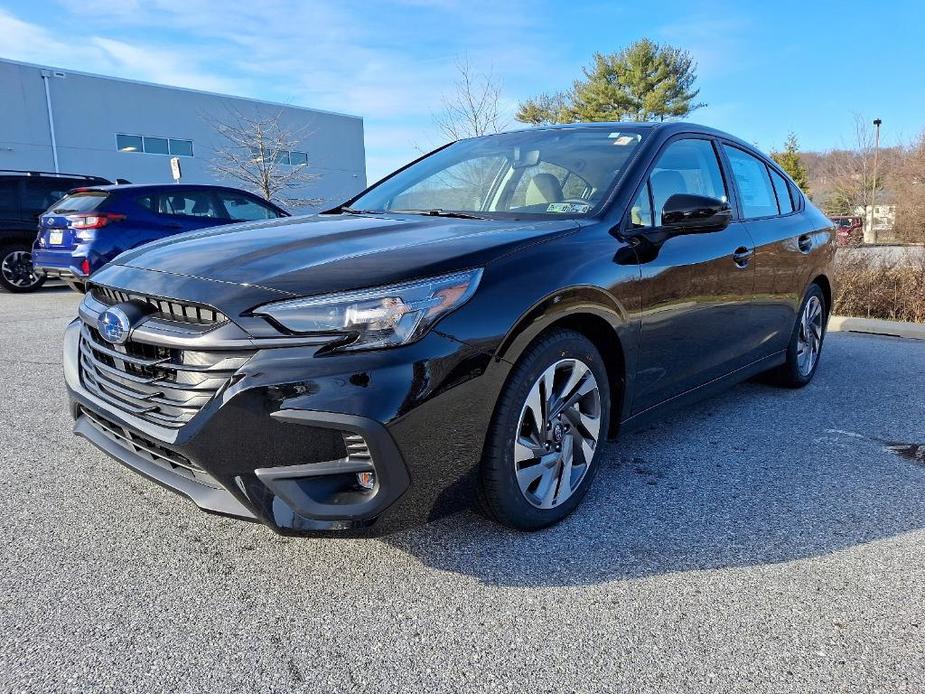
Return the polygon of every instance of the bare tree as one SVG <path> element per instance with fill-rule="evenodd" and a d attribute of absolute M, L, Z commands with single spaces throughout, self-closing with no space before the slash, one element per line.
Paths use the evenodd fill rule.
<path fill-rule="evenodd" d="M 458 59 L 456 66 L 458 75 L 452 95 L 443 95 L 443 109 L 433 116 L 433 122 L 445 139 L 454 141 L 459 139 L 501 132 L 508 124 L 502 112 L 501 103 L 501 86 L 492 72 L 482 73 L 475 73 L 468 59 Z"/>
<path fill-rule="evenodd" d="M 925 130 L 916 139 L 902 148 L 892 178 L 892 186 L 896 203 L 896 221 L 895 232 L 899 239 L 909 242 L 925 242 Z"/>
<path fill-rule="evenodd" d="M 889 163 L 885 156 L 878 168 L 876 183 L 874 179 L 874 131 L 870 121 L 855 113 L 854 133 L 851 142 L 845 147 L 827 152 L 824 156 L 822 171 L 825 185 L 828 189 L 828 195 L 823 205 L 828 214 L 854 214 L 856 209 L 870 205 L 872 193 L 875 185 L 878 191 L 882 189 Z"/>
<path fill-rule="evenodd" d="M 294 194 L 321 177 L 311 170 L 309 161 L 291 162 L 291 153 L 298 150 L 305 134 L 303 130 L 294 130 L 283 124 L 281 111 L 271 116 L 249 115 L 236 108 L 231 110 L 227 118 L 223 120 L 210 120 L 212 127 L 224 138 L 224 143 L 214 151 L 214 157 L 211 167 L 217 175 L 237 182 L 244 188 L 264 198 L 287 206 L 304 207 L 320 205 L 324 200 L 318 198 L 307 198 Z"/>

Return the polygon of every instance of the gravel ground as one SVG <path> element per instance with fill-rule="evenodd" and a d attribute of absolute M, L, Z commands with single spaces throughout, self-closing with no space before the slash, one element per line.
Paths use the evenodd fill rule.
<path fill-rule="evenodd" d="M 0 296 L 0 491 L 0 688 L 4 691 L 338 692 L 791 691 L 924 691 L 925 671 L 925 464 L 906 448 L 901 456 L 887 445 L 925 443 L 925 343 L 832 332 L 814 385 L 797 392 L 748 383 L 607 448 L 596 484 L 575 516 L 551 530 L 529 535 L 501 530 L 473 514 L 463 514 L 384 540 L 299 540 L 282 538 L 261 526 L 200 513 L 187 501 L 133 474 L 70 434 L 59 356 L 61 331 L 76 310 L 77 296 L 52 289 L 30 297 Z"/>

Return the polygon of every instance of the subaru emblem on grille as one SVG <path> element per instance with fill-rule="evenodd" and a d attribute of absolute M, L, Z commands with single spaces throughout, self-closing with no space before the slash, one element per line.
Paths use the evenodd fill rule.
<path fill-rule="evenodd" d="M 124 344 L 128 338 L 131 331 L 131 321 L 125 312 L 121 309 L 117 307 L 109 307 L 98 316 L 97 323 L 98 331 L 103 338 L 109 342 L 115 344 Z"/>

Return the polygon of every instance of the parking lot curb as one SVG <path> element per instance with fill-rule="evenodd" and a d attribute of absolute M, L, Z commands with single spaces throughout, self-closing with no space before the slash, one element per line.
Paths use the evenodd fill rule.
<path fill-rule="evenodd" d="M 832 331 L 849 332 L 891 336 L 920 340 L 925 340 L 925 324 L 895 321 L 839 316 L 832 316 L 829 321 L 828 330 Z"/>

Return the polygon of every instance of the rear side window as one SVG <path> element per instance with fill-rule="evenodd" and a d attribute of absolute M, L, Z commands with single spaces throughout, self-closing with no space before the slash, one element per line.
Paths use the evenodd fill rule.
<path fill-rule="evenodd" d="M 779 210 L 781 214 L 788 214 L 794 211 L 794 206 L 790 194 L 789 187 L 786 181 L 782 176 L 772 169 L 770 170 L 771 177 L 778 204 Z"/>
<path fill-rule="evenodd" d="M 217 194 L 224 205 L 229 218 L 236 221 L 247 221 L 277 218 L 279 216 L 276 211 L 246 195 L 222 191 Z"/>
<path fill-rule="evenodd" d="M 739 192 L 743 215 L 747 219 L 778 215 L 777 201 L 772 185 L 767 166 L 760 160 L 735 147 L 724 145 L 724 149 L 729 160 L 734 178 Z"/>
<path fill-rule="evenodd" d="M 788 187 L 790 191 L 790 196 L 793 202 L 794 209 L 800 209 L 801 206 L 802 194 L 798 187 L 794 184 L 790 183 Z"/>
<path fill-rule="evenodd" d="M 162 194 L 157 197 L 157 207 L 155 211 L 160 214 L 176 216 L 178 215 L 199 217 L 220 218 L 224 217 L 217 205 L 215 198 L 210 191 L 188 191 L 169 194 Z"/>
<path fill-rule="evenodd" d="M 108 197 L 108 193 L 101 191 L 87 191 L 68 195 L 53 205 L 52 211 L 59 214 L 75 212 L 85 212 L 97 210 Z"/>

